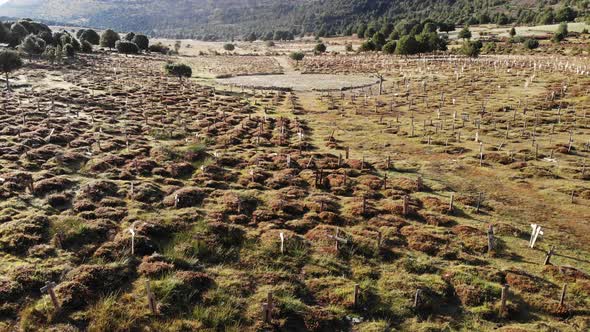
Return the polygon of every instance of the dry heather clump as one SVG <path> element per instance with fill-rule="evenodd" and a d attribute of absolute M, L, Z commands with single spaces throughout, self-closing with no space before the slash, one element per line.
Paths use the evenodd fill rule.
<path fill-rule="evenodd" d="M 176 190 L 172 193 L 164 198 L 163 202 L 165 206 L 172 207 L 181 208 L 194 207 L 199 206 L 202 202 L 205 196 L 204 192 L 200 188 L 194 187 L 187 187 Z"/>
<path fill-rule="evenodd" d="M 415 180 L 407 178 L 401 177 L 399 178 L 395 178 L 391 180 L 391 186 L 395 189 L 401 190 L 407 193 L 413 193 L 423 191 L 425 191 L 426 188 L 421 179 L 419 178 Z"/>
<path fill-rule="evenodd" d="M 80 196 L 83 198 L 86 198 L 93 202 L 97 202 L 101 200 L 106 197 L 113 196 L 117 196 L 119 188 L 116 183 L 108 181 L 97 181 L 90 183 L 83 187 L 80 192 Z"/>
<path fill-rule="evenodd" d="M 567 282 L 575 282 L 578 280 L 585 280 L 590 281 L 590 274 L 589 274 L 574 267 L 570 266 L 562 266 L 548 265 L 544 267 L 544 272 L 559 280 Z"/>
<path fill-rule="evenodd" d="M 64 176 L 56 176 L 58 177 L 53 177 L 37 181 L 34 184 L 35 191 L 35 195 L 42 196 L 46 195 L 50 193 L 62 192 L 72 186 L 74 182 Z"/>
<path fill-rule="evenodd" d="M 62 307 L 66 310 L 72 310 L 83 307 L 93 300 L 103 295 L 111 293 L 119 289 L 134 276 L 134 272 L 129 265 L 122 264 L 99 265 L 82 265 L 70 271 L 66 276 L 65 281 L 61 283 L 57 286 L 56 291 L 62 303 Z"/>
<path fill-rule="evenodd" d="M 400 232 L 407 238 L 408 247 L 414 250 L 420 251 L 425 253 L 429 255 L 436 255 L 441 252 L 443 247 L 448 243 L 447 239 L 439 237 L 421 230 L 419 228 L 410 225 L 401 228 Z"/>
<path fill-rule="evenodd" d="M 133 199 L 143 203 L 150 204 L 161 202 L 164 194 L 158 185 L 155 184 L 143 182 L 135 186 L 134 184 L 133 194 L 132 197 Z"/>
<path fill-rule="evenodd" d="M 554 285 L 547 281 L 542 278 L 533 275 L 524 271 L 511 269 L 506 271 L 506 277 L 505 275 L 506 283 L 510 286 L 523 292 L 536 294 L 550 292 L 556 289 Z"/>
<path fill-rule="evenodd" d="M 167 166 L 166 170 L 172 177 L 176 178 L 191 177 L 195 169 L 192 164 L 191 164 L 187 162 L 182 162 L 178 163 L 173 163 Z"/>
<path fill-rule="evenodd" d="M 440 213 L 445 213 L 449 212 L 449 207 L 450 207 L 449 203 L 446 203 L 440 200 L 439 198 L 435 197 L 429 197 L 422 198 L 421 201 L 425 209 L 435 212 Z"/>

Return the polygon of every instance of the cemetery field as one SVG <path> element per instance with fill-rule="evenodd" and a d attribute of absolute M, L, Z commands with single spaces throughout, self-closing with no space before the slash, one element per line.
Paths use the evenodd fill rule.
<path fill-rule="evenodd" d="M 125 56 L 107 52 L 83 55 L 60 68 L 37 60 L 11 75 L 14 92 L 3 91 L 0 121 L 0 331 L 26 331 L 443 331 L 587 331 L 590 327 L 590 69 L 587 55 L 486 55 L 473 59 L 453 55 L 414 57 L 356 54 L 309 55 L 297 64 L 282 51 L 275 54 L 187 54 L 182 51 L 173 60 L 193 64 L 193 79 L 166 77 L 163 67 L 170 57 L 156 54 Z M 236 80 L 232 86 L 214 78 L 272 73 L 294 75 L 306 83 L 302 89 L 276 89 L 272 81 L 248 87 Z M 369 81 L 364 88 L 323 90 L 322 79 L 338 81 L 342 75 L 355 75 Z M 285 42 L 280 49 L 298 48 Z"/>

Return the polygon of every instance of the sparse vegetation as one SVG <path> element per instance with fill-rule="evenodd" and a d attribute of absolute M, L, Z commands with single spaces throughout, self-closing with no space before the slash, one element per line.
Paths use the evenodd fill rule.
<path fill-rule="evenodd" d="M 297 62 L 297 64 L 302 60 L 304 59 L 305 55 L 303 52 L 294 52 L 290 53 L 289 57 L 293 60 Z"/>
<path fill-rule="evenodd" d="M 527 39 L 523 43 L 525 47 L 530 50 L 537 49 L 539 46 L 539 41 L 535 39 L 531 38 Z"/>
<path fill-rule="evenodd" d="M 119 53 L 128 54 L 135 54 L 139 53 L 139 48 L 135 43 L 128 41 L 124 40 L 120 40 L 115 43 L 115 47 Z"/>
<path fill-rule="evenodd" d="M 102 47 L 106 47 L 110 49 L 115 48 L 116 44 L 116 42 L 120 40 L 120 38 L 119 34 L 114 31 L 110 29 L 106 29 L 102 34 L 100 38 L 100 46 Z"/>
<path fill-rule="evenodd" d="M 235 50 L 235 48 L 234 44 L 229 43 L 225 43 L 223 47 L 226 51 L 230 52 Z"/>
<path fill-rule="evenodd" d="M 190 78 L 192 75 L 192 71 L 191 67 L 185 64 L 169 63 L 165 65 L 165 68 L 166 72 L 170 75 L 175 76 L 179 78 L 179 80 L 182 80 L 182 78 Z"/>
<path fill-rule="evenodd" d="M 131 41 L 138 47 L 140 51 L 145 51 L 149 49 L 149 40 L 147 36 L 140 34 L 136 34 Z"/>
<path fill-rule="evenodd" d="M 82 32 L 78 38 L 82 41 L 86 41 L 93 45 L 99 45 L 100 43 L 100 37 L 96 31 L 92 29 L 87 29 L 83 30 L 78 30 Z"/>
<path fill-rule="evenodd" d="M 22 67 L 23 66 L 23 62 L 17 52 L 10 50 L 2 50 L 0 53 L 0 67 L 2 71 L 5 75 L 5 79 L 6 89 L 10 91 L 9 78 L 9 74 L 14 71 Z"/>
<path fill-rule="evenodd" d="M 314 52 L 318 54 L 321 54 L 326 52 L 327 50 L 327 46 L 323 43 L 318 43 L 314 48 Z"/>

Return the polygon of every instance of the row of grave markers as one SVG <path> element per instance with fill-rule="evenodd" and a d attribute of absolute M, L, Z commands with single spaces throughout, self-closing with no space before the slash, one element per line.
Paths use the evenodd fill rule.
<path fill-rule="evenodd" d="M 267 301 L 262 304 L 263 321 L 267 323 L 272 323 L 272 311 L 275 306 L 272 293 L 268 292 Z M 54 289 L 56 286 L 55 282 L 46 282 L 46 285 L 39 290 L 48 294 L 56 311 L 60 311 L 61 307 Z M 156 299 L 151 289 L 150 280 L 146 279 L 146 294 L 150 311 L 154 315 L 158 314 Z M 542 226 L 535 224 L 531 224 L 532 231 L 529 243 L 529 248 L 534 248 L 539 236 L 543 235 Z M 339 244 L 347 244 L 349 240 L 340 236 L 340 229 L 336 228 L 336 234 L 327 236 L 334 240 L 336 252 L 339 252 Z M 509 285 L 503 285 L 502 290 L 500 312 L 505 312 L 506 308 L 506 303 L 509 296 Z M 353 305 L 354 308 L 359 308 L 361 304 L 360 301 L 360 294 L 361 290 L 359 284 L 354 284 Z M 493 226 L 491 224 L 488 229 L 488 252 L 492 251 L 495 243 Z M 414 298 L 414 308 L 418 309 L 420 305 L 420 297 L 422 293 L 422 289 L 417 289 Z M 565 303 L 567 284 L 564 284 L 561 293 L 559 303 L 560 307 L 563 307 Z M 283 232 L 279 232 L 280 242 L 280 250 L 281 254 L 285 254 L 285 237 Z M 134 242 L 136 222 L 128 229 L 132 236 L 132 247 L 131 252 L 134 256 Z M 546 265 L 550 264 L 550 260 L 555 251 L 553 245 L 547 254 L 543 264 Z M 380 245 L 381 239 L 381 234 L 379 234 L 378 246 Z"/>

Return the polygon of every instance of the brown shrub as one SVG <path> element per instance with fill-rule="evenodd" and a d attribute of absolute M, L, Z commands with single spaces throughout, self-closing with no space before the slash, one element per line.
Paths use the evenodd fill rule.
<path fill-rule="evenodd" d="M 204 192 L 200 188 L 194 187 L 186 187 L 177 190 L 168 196 L 164 198 L 163 204 L 170 207 L 177 206 L 175 207 L 180 208 L 195 207 L 200 205 L 205 197 Z"/>
<path fill-rule="evenodd" d="M 61 192 L 72 186 L 75 183 L 64 176 L 57 176 L 59 177 L 54 177 L 42 180 L 35 182 L 34 186 L 35 190 L 35 195 L 43 196 L 49 193 Z"/>
<path fill-rule="evenodd" d="M 117 196 L 118 191 L 118 187 L 116 183 L 108 181 L 95 181 L 83 187 L 81 191 L 81 196 L 90 200 L 94 202 L 97 202 L 101 200 L 106 197 L 113 196 Z"/>
<path fill-rule="evenodd" d="M 175 163 L 168 165 L 167 170 L 170 175 L 175 178 L 177 178 L 188 177 L 192 175 L 195 169 L 194 168 L 190 163 L 186 162 L 182 162 L 180 163 Z"/>
<path fill-rule="evenodd" d="M 142 261 L 138 268 L 138 273 L 139 273 L 148 277 L 158 277 L 163 275 L 174 269 L 174 265 L 170 263 L 163 261 L 161 256 L 151 255 L 153 256 L 147 256 L 143 257 Z"/>

